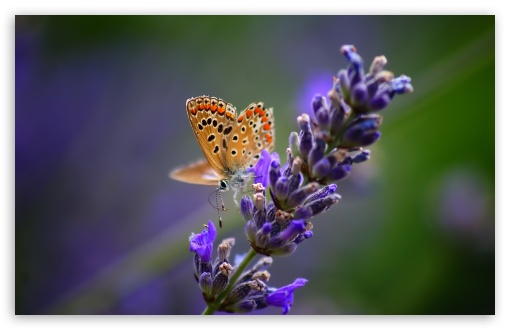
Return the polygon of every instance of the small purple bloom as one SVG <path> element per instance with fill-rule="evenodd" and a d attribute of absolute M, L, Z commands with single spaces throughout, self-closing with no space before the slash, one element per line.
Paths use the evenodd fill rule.
<path fill-rule="evenodd" d="M 313 232 L 310 230 L 308 231 L 306 231 L 298 236 L 294 241 L 295 244 L 299 244 L 300 243 L 307 239 L 311 238 L 313 236 Z"/>
<path fill-rule="evenodd" d="M 274 187 L 274 193 L 279 200 L 284 200 L 287 198 L 289 191 L 289 179 L 286 177 L 280 177 L 276 182 L 276 183 Z"/>
<path fill-rule="evenodd" d="M 358 83 L 352 87 L 351 93 L 353 101 L 357 104 L 364 104 L 366 101 L 368 96 L 367 87 L 365 83 L 364 82 L 360 82 Z"/>
<path fill-rule="evenodd" d="M 369 158 L 370 160 L 370 150 L 363 150 L 363 151 L 355 156 L 352 160 L 353 163 L 359 163 L 367 161 Z"/>
<path fill-rule="evenodd" d="M 249 196 L 245 196 L 241 199 L 240 206 L 240 210 L 241 214 L 246 221 L 247 221 L 253 218 L 254 212 L 254 206 L 253 202 Z"/>
<path fill-rule="evenodd" d="M 326 148 L 326 144 L 323 138 L 319 137 L 315 139 L 315 142 L 310 152 L 308 157 L 308 161 L 309 167 L 313 168 L 314 164 L 324 157 L 325 150 Z"/>
<path fill-rule="evenodd" d="M 199 256 L 201 261 L 206 263 L 210 261 L 213 247 L 213 243 L 216 237 L 216 229 L 213 222 L 209 219 L 207 227 L 203 230 L 201 234 L 193 234 L 189 237 L 190 247 L 190 252 L 195 252 Z"/>
<path fill-rule="evenodd" d="M 391 99 L 388 93 L 384 92 L 382 93 L 377 93 L 371 100 L 369 104 L 371 110 L 373 111 L 377 111 L 381 110 L 385 108 L 390 104 L 391 100 Z"/>
<path fill-rule="evenodd" d="M 269 168 L 271 162 L 270 159 L 270 155 L 268 151 L 264 149 L 263 149 L 260 155 L 260 158 L 256 165 L 254 169 L 254 182 L 255 184 L 260 183 L 265 187 L 267 187 L 268 176 Z"/>
<path fill-rule="evenodd" d="M 342 179 L 348 175 L 351 169 L 351 166 L 349 165 L 338 165 L 331 170 L 328 175 L 328 178 L 333 181 L 337 181 Z"/>
<path fill-rule="evenodd" d="M 312 100 L 312 108 L 314 113 L 316 114 L 318 110 L 322 107 L 327 107 L 327 102 L 325 97 L 320 94 L 315 94 Z"/>
<path fill-rule="evenodd" d="M 268 187 L 269 176 L 270 166 L 273 161 L 277 161 L 279 164 L 279 158 L 278 154 L 274 151 L 271 155 L 267 150 L 263 149 L 260 155 L 260 159 L 255 166 L 253 171 L 254 175 L 254 184 L 261 183 L 264 187 Z"/>
<path fill-rule="evenodd" d="M 329 128 L 330 121 L 329 120 L 329 111 L 324 107 L 322 107 L 315 113 L 317 121 L 321 130 L 327 131 Z"/>
<path fill-rule="evenodd" d="M 274 160 L 271 163 L 271 164 L 269 172 L 269 181 L 271 186 L 273 187 L 275 186 L 276 182 L 281 175 L 280 169 L 280 165 L 278 161 Z"/>
<path fill-rule="evenodd" d="M 279 238 L 284 241 L 289 241 L 294 239 L 300 234 L 306 231 L 306 224 L 304 220 L 293 220 L 286 229 L 279 233 Z"/>
<path fill-rule="evenodd" d="M 411 84 L 411 78 L 407 76 L 403 75 L 399 76 L 401 77 L 394 78 L 391 82 L 392 86 L 394 92 L 398 94 L 403 94 L 408 93 L 413 91 L 413 88 Z"/>
<path fill-rule="evenodd" d="M 266 300 L 267 304 L 273 306 L 282 308 L 282 314 L 284 315 L 288 313 L 293 304 L 293 294 L 294 290 L 305 285 L 309 281 L 302 278 L 298 278 L 291 284 L 280 288 L 267 295 Z"/>

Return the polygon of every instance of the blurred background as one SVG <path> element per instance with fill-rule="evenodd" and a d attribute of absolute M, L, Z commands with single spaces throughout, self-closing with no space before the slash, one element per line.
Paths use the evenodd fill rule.
<path fill-rule="evenodd" d="M 192 259 L 188 244 L 189 233 L 201 231 L 208 219 L 217 220 L 216 212 L 206 200 L 214 187 L 183 184 L 169 179 L 168 170 L 203 157 L 186 118 L 185 99 L 203 94 L 221 97 L 241 110 L 251 102 L 261 101 L 275 109 L 276 150 L 283 157 L 290 131 L 297 131 L 296 116 L 310 109 L 312 95 L 329 91 L 334 73 L 348 65 L 338 49 L 343 44 L 355 44 L 367 67 L 376 55 L 385 55 L 389 61 L 386 68 L 397 75 L 405 74 L 413 78 L 414 93 L 397 97 L 383 113 L 382 139 L 371 148 L 372 159 L 355 167 L 337 190 L 343 199 L 333 209 L 313 219 L 315 235 L 290 256 L 274 260 L 269 284 L 278 288 L 302 276 L 310 281 L 296 292 L 291 314 L 494 314 L 495 310 L 495 21 L 494 16 L 15 16 L 15 314 L 200 314 L 205 306 L 193 276 Z M 224 227 L 216 238 L 236 237 L 233 253 L 244 253 L 248 249 L 242 221 L 228 192 L 223 198 L 230 211 L 224 213 Z M 281 314 L 280 309 L 269 307 L 255 314 Z"/>

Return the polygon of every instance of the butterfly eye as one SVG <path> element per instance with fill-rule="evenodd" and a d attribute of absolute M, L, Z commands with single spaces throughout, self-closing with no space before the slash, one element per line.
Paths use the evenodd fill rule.
<path fill-rule="evenodd" d="M 227 188 L 227 184 L 226 180 L 220 180 L 219 183 L 219 189 L 222 190 L 226 190 Z"/>

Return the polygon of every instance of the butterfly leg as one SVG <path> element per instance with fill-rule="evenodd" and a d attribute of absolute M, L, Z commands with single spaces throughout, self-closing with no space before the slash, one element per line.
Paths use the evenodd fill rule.
<path fill-rule="evenodd" d="M 219 227 L 222 228 L 222 219 L 220 213 L 220 208 L 218 202 L 218 196 L 219 196 L 221 204 L 221 211 L 225 211 L 229 210 L 224 206 L 223 198 L 222 200 L 221 190 L 216 190 L 216 208 L 218 213 L 219 223 Z"/>
<path fill-rule="evenodd" d="M 223 201 L 221 195 L 221 191 L 217 190 L 216 190 L 216 207 L 218 215 L 218 217 L 219 227 L 222 228 L 222 219 L 220 214 L 220 210 L 218 202 L 218 195 L 220 196 L 221 204 L 221 210 L 224 211 L 227 209 L 224 206 Z"/>
<path fill-rule="evenodd" d="M 222 199 L 221 191 L 218 191 L 219 197 L 220 197 L 221 205 L 221 209 L 222 211 L 226 211 L 229 209 L 225 208 L 224 203 Z"/>
<path fill-rule="evenodd" d="M 235 189 L 234 192 L 233 198 L 236 205 L 236 207 L 238 207 L 239 209 L 240 205 L 239 202 L 237 200 L 237 196 L 239 189 Z"/>

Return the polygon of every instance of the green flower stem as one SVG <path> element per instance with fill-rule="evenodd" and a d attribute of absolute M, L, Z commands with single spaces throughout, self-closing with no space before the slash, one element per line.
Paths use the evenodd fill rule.
<path fill-rule="evenodd" d="M 214 302 L 209 304 L 203 312 L 202 315 L 212 315 L 215 311 L 219 309 L 223 301 L 229 294 L 239 278 L 249 264 L 254 258 L 258 254 L 251 247 L 250 249 L 242 261 L 233 273 L 226 288 L 219 294 Z"/>

